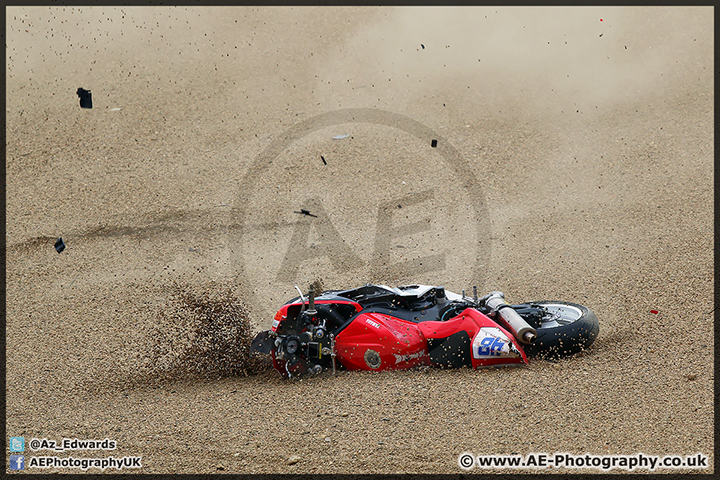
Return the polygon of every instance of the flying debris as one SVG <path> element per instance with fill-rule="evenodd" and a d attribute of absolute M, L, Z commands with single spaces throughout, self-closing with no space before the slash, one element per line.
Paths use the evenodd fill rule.
<path fill-rule="evenodd" d="M 57 238 L 59 239 L 55 242 L 54 246 L 57 252 L 60 253 L 65 249 L 65 245 L 62 238 Z"/>
<path fill-rule="evenodd" d="M 294 211 L 293 213 L 301 214 L 317 218 L 317 215 L 312 214 L 306 209 L 302 209 L 299 211 Z"/>
<path fill-rule="evenodd" d="M 92 95 L 90 91 L 82 88 L 77 88 L 77 94 L 80 99 L 80 108 L 92 108 Z"/>

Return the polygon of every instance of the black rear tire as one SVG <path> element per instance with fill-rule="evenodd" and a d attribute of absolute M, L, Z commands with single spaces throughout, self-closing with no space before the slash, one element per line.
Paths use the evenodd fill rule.
<path fill-rule="evenodd" d="M 537 302 L 527 302 L 532 306 L 542 307 L 548 311 L 537 330 L 537 338 L 532 345 L 523 346 L 527 357 L 554 358 L 572 355 L 580 352 L 591 346 L 599 333 L 599 322 L 595 314 L 588 308 L 578 304 L 558 301 L 541 301 Z"/>

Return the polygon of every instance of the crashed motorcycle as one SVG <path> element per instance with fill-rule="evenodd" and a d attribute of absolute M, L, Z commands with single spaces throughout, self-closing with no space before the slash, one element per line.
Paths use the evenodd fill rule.
<path fill-rule="evenodd" d="M 396 287 L 369 284 L 355 289 L 325 291 L 316 296 L 311 287 L 306 297 L 297 286 L 298 296 L 282 306 L 274 317 L 271 330 L 260 332 L 251 343 L 251 350 L 270 355 L 275 369 L 286 378 L 343 369 L 377 371 L 430 366 L 455 368 L 468 367 L 472 368 L 523 365 L 532 357 L 559 357 L 575 354 L 591 346 L 599 333 L 599 323 L 595 314 L 583 305 L 560 301 L 541 301 L 512 305 L 507 303 L 502 292 L 493 292 L 478 298 L 476 286 L 471 297 L 447 291 L 441 286 L 411 285 Z"/>

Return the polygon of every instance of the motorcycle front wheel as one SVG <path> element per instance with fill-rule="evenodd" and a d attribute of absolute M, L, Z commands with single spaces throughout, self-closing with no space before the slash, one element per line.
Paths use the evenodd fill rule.
<path fill-rule="evenodd" d="M 599 323 L 595 314 L 588 308 L 578 304 L 559 301 L 541 301 L 537 302 L 529 302 L 529 306 L 541 308 L 542 314 L 539 326 L 535 328 L 538 336 L 532 345 L 523 346 L 528 357 L 543 357 L 554 358 L 567 356 L 578 353 L 591 346 L 599 333 Z"/>

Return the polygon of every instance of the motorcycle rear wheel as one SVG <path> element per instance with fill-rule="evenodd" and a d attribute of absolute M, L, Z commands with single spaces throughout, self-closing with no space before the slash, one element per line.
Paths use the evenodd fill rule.
<path fill-rule="evenodd" d="M 537 338 L 532 345 L 524 346 L 525 352 L 528 357 L 555 358 L 572 355 L 580 352 L 591 346 L 599 333 L 599 323 L 595 313 L 586 307 L 573 303 L 558 301 L 541 301 L 528 303 L 533 306 L 542 307 L 546 312 L 541 321 L 540 327 L 536 328 Z"/>

